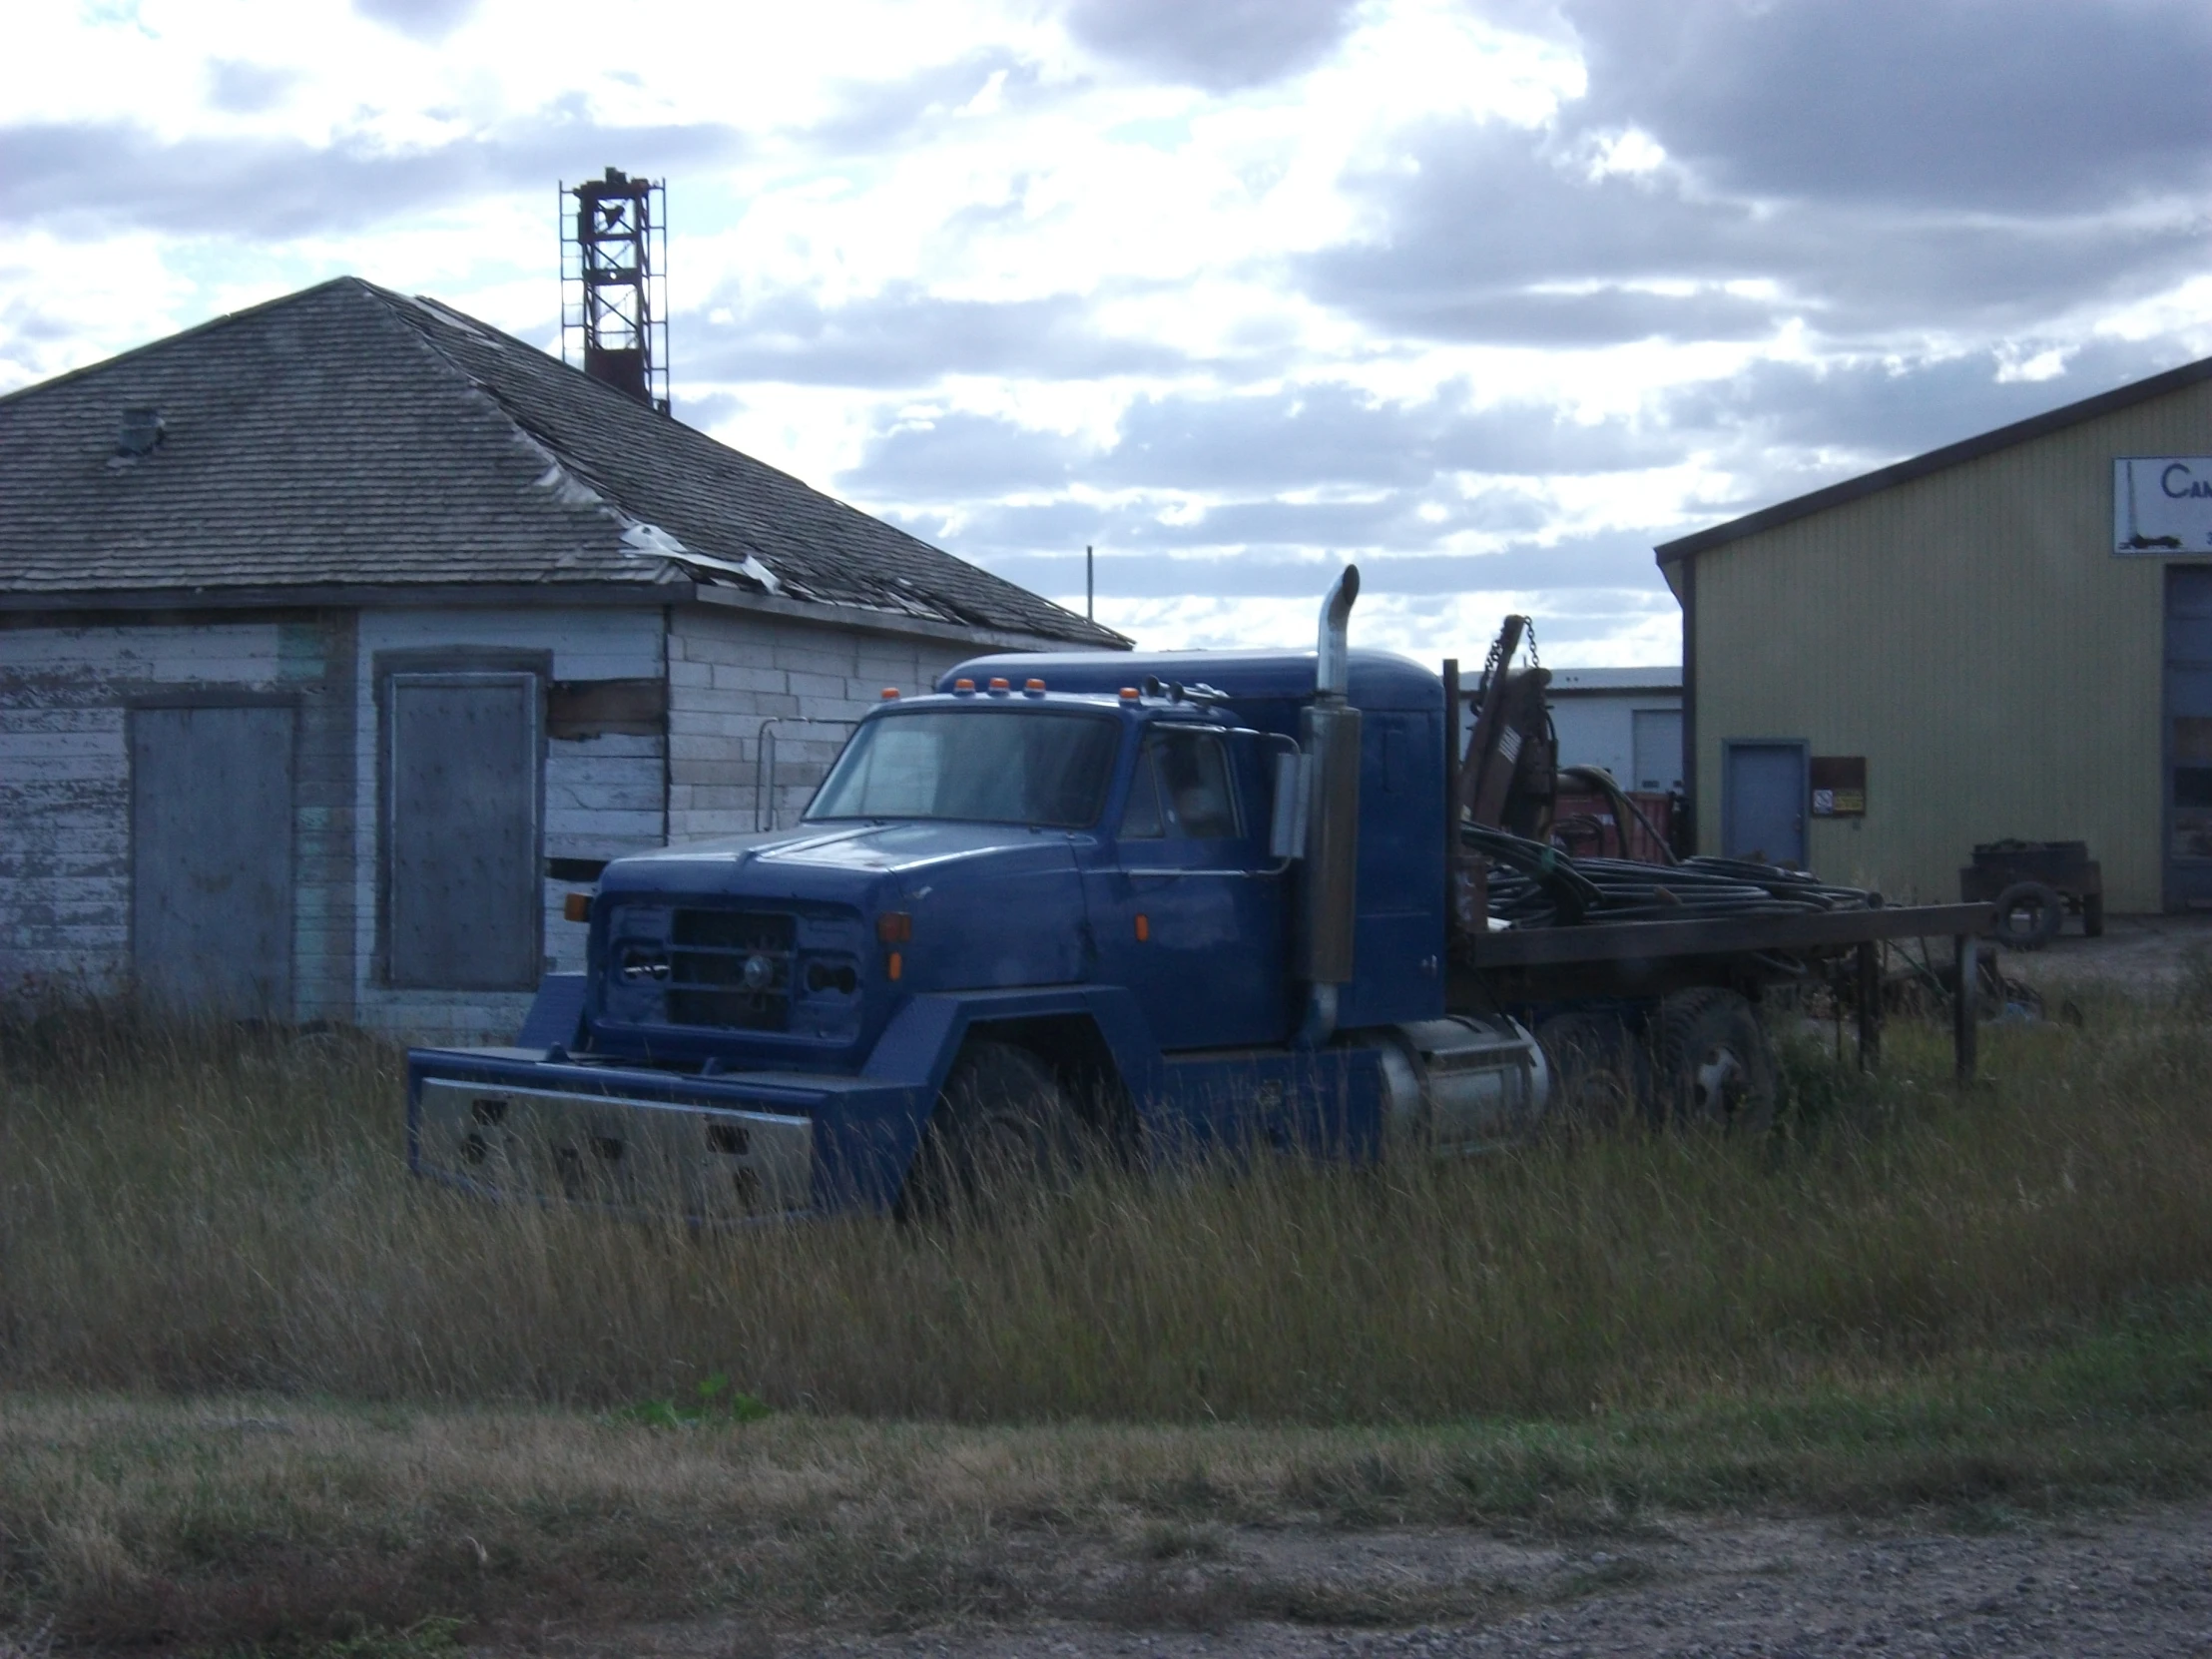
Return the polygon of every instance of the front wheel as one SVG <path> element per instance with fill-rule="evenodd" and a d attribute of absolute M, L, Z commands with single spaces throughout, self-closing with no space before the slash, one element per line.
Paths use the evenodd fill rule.
<path fill-rule="evenodd" d="M 1778 1103 L 1777 1067 L 1767 1035 L 1755 1009 L 1742 995 L 1716 987 L 1698 987 L 1664 997 L 1652 1021 L 1652 1077 L 1657 1115 L 1661 1122 L 1704 1125 L 1751 1136 L 1771 1130 Z"/>
<path fill-rule="evenodd" d="M 1077 1147 L 1073 1118 L 1054 1070 L 1030 1050 L 1005 1042 L 975 1041 L 965 1047 L 947 1079 L 901 1194 L 899 1211 L 908 1218 L 940 1216 L 960 1209 L 979 1214 L 1002 1208 L 1009 1199 L 1064 1184 L 1075 1168 Z"/>

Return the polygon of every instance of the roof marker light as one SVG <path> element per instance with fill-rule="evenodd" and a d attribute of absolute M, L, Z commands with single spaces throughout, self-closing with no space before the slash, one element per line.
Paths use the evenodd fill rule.
<path fill-rule="evenodd" d="M 1023 687 L 1024 695 L 1034 697 L 1042 697 L 1046 691 L 1046 682 L 1042 679 L 1033 677 L 1026 680 Z"/>
<path fill-rule="evenodd" d="M 988 692 L 992 695 L 1006 695 L 1010 690 L 1010 683 L 1005 677 L 992 677 L 988 683 Z"/>
<path fill-rule="evenodd" d="M 954 695 L 973 695 L 975 688 L 973 680 L 965 677 L 954 680 L 953 689 Z"/>
<path fill-rule="evenodd" d="M 1134 702 L 1140 700 L 1140 693 L 1137 687 L 1122 687 L 1119 691 L 1119 699 L 1126 702 Z"/>
<path fill-rule="evenodd" d="M 880 700 L 885 702 L 898 700 L 900 696 L 899 688 L 893 687 L 884 687 L 880 693 Z"/>

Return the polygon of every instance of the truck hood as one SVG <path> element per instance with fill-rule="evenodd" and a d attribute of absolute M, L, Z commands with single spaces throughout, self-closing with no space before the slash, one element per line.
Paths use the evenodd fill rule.
<path fill-rule="evenodd" d="M 608 1051 L 745 1059 L 823 1065 L 855 1063 L 901 999 L 920 992 L 1072 983 L 1088 976 L 1090 948 L 1082 885 L 1070 832 L 1017 826 L 914 822 L 853 822 L 695 842 L 617 859 L 604 868 L 595 915 L 595 968 L 606 961 L 608 931 L 624 916 L 720 910 L 790 916 L 795 987 L 789 1031 L 695 1029 L 678 1033 L 683 1018 L 657 1013 L 629 992 L 603 986 L 591 1006 Z M 859 966 L 860 1005 L 840 1003 L 842 1024 L 814 1013 L 804 965 L 813 960 Z M 877 937 L 876 919 L 888 911 L 902 916 L 896 940 Z"/>
<path fill-rule="evenodd" d="M 852 887 L 851 877 L 902 876 L 928 883 L 938 871 L 951 880 L 984 863 L 1042 861 L 1063 866 L 1067 859 L 1068 832 L 1016 825 L 866 821 L 814 826 L 686 843 L 618 859 L 609 865 L 602 880 L 608 888 L 730 892 L 774 890 L 788 884 L 815 892 L 826 884 Z"/>

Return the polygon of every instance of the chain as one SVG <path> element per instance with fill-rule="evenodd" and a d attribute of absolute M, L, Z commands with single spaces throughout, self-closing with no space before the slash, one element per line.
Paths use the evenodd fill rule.
<path fill-rule="evenodd" d="M 1541 667 L 1534 622 L 1532 617 L 1526 619 L 1526 635 L 1531 667 Z"/>

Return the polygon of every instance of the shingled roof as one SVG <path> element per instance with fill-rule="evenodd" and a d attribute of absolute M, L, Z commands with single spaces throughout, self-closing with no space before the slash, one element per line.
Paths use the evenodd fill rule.
<path fill-rule="evenodd" d="M 277 595 L 287 591 L 496 586 L 536 588 L 615 584 L 673 602 L 701 585 L 1099 647 L 1127 645 L 1122 636 L 931 546 L 599 383 L 535 347 L 441 304 L 343 276 L 0 398 L 0 602 L 52 604 L 72 597 Z M 157 410 L 163 438 L 143 457 L 117 453 L 124 412 Z"/>

